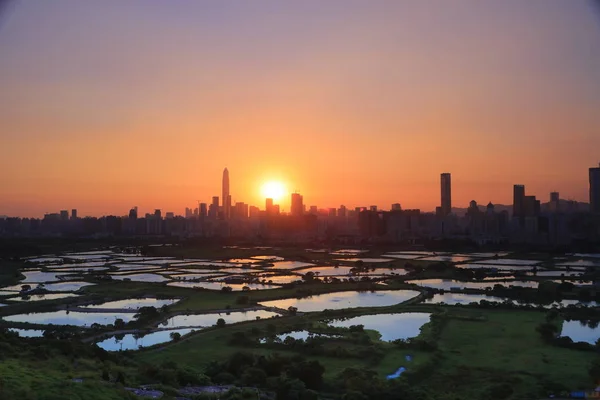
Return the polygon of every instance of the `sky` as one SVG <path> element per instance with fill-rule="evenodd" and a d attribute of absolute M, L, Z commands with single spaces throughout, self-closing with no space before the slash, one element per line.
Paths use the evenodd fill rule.
<path fill-rule="evenodd" d="M 388 209 L 392 203 L 431 212 L 440 202 L 440 172 L 452 172 L 452 206 L 467 207 L 469 202 L 511 204 L 513 184 L 526 184 L 526 192 L 547 202 L 550 191 L 559 191 L 563 198 L 588 201 L 588 169 L 600 162 L 600 16 L 586 0 L 349 0 L 255 1 L 129 0 L 13 0 L 0 17 L 0 215 L 35 216 L 77 207 L 80 215 L 123 215 L 136 204 L 142 213 L 159 209 L 180 213 L 221 193 L 222 169 L 229 168 L 232 199 L 264 207 L 261 184 L 274 180 L 303 195 L 305 204 L 325 207 L 377 205 Z M 289 210 L 289 200 L 280 203 Z"/>

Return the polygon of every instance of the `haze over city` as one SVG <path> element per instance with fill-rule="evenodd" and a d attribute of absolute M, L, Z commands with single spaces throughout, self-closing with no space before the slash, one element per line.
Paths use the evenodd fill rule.
<path fill-rule="evenodd" d="M 325 207 L 403 204 L 402 208 L 432 211 L 440 204 L 440 172 L 452 172 L 452 206 L 467 207 L 471 199 L 481 203 L 513 204 L 513 184 L 526 184 L 527 192 L 546 200 L 550 191 L 559 191 L 562 198 L 588 202 L 588 168 L 598 165 L 600 142 L 600 27 L 590 1 L 500 1 L 408 2 L 397 1 L 209 2 L 110 1 L 86 2 L 64 0 L 48 2 L 12 2 L 0 20 L 0 149 L 0 214 L 38 217 L 53 210 L 78 208 L 81 215 L 125 214 L 134 204 L 147 211 L 157 208 L 178 212 L 221 193 L 221 172 L 227 166 L 231 174 L 232 200 L 263 206 L 265 197 L 261 189 L 266 182 L 281 182 L 287 192 L 280 206 L 289 211 L 289 193 L 298 190 L 306 203 Z"/>

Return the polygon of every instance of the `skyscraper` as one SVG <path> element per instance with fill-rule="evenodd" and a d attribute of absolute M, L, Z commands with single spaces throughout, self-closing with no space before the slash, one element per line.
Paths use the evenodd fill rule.
<path fill-rule="evenodd" d="M 292 193 L 291 196 L 291 215 L 296 216 L 300 216 L 304 214 L 303 197 L 298 193 Z"/>
<path fill-rule="evenodd" d="M 589 187 L 590 207 L 590 211 L 596 213 L 600 213 L 600 163 L 599 166 L 589 169 Z"/>
<path fill-rule="evenodd" d="M 222 196 L 223 208 L 222 206 L 223 214 L 223 219 L 230 219 L 231 201 L 230 193 L 229 176 L 228 170 L 226 167 L 223 172 L 222 185 Z"/>
<path fill-rule="evenodd" d="M 441 211 L 443 216 L 448 216 L 451 212 L 451 173 L 441 173 Z"/>
<path fill-rule="evenodd" d="M 525 185 L 516 184 L 513 188 L 513 217 L 520 217 L 524 216 L 524 207 L 525 189 Z"/>

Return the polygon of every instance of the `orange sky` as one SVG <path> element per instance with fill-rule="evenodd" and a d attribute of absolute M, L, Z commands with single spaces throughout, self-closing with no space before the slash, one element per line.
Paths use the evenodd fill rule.
<path fill-rule="evenodd" d="M 77 208 L 81 215 L 124 214 L 136 204 L 142 213 L 157 209 L 179 213 L 219 194 L 223 167 L 229 168 L 233 200 L 264 206 L 259 189 L 265 180 L 278 180 L 304 195 L 305 204 L 325 207 L 378 205 L 387 208 L 397 201 L 405 208 L 432 210 L 439 204 L 439 173 L 452 172 L 453 206 L 466 207 L 470 201 L 511 204 L 513 183 L 525 183 L 527 192 L 547 201 L 550 190 L 560 191 L 561 197 L 588 201 L 587 168 L 597 165 L 600 155 L 600 23 L 586 1 L 466 1 L 444 2 L 356 1 L 256 2 L 252 7 L 242 2 L 174 2 L 145 1 L 88 3 L 66 0 L 48 1 L 20 2 L 0 20 L 0 215 L 41 216 L 45 212 Z"/>

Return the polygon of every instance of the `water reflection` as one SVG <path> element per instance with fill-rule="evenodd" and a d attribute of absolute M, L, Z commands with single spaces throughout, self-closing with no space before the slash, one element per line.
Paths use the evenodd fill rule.
<path fill-rule="evenodd" d="M 114 301 L 107 302 L 100 304 L 96 304 L 92 305 L 82 306 L 82 308 L 99 309 L 126 309 L 137 310 L 142 307 L 151 307 L 159 308 L 165 305 L 171 305 L 179 301 L 179 299 L 168 299 L 146 298 L 139 298 L 137 299 L 129 299 Z"/>
<path fill-rule="evenodd" d="M 421 327 L 425 324 L 429 322 L 431 313 L 426 313 L 409 312 L 407 313 L 395 313 L 368 315 L 364 315 L 343 320 L 334 320 L 328 324 L 335 327 L 349 327 L 353 325 L 363 325 L 365 329 L 376 330 L 381 334 L 381 340 L 388 341 L 392 341 L 398 339 L 406 339 L 415 337 L 419 335 Z"/>
<path fill-rule="evenodd" d="M 27 338 L 36 337 L 43 337 L 43 335 L 44 331 L 42 330 L 22 329 L 14 328 L 8 328 L 9 331 L 17 333 L 20 337 L 29 337 Z"/>
<path fill-rule="evenodd" d="M 475 282 L 467 281 L 469 282 L 447 279 L 425 279 L 423 280 L 414 280 L 406 281 L 406 283 L 410 283 L 425 287 L 443 290 L 460 289 L 481 289 L 492 288 L 497 284 L 501 285 L 507 288 L 510 286 L 516 286 L 532 288 L 538 288 L 539 282 L 535 281 L 525 281 L 521 280 L 515 281 L 505 281 L 501 280 L 495 281 Z"/>
<path fill-rule="evenodd" d="M 600 327 L 598 326 L 592 327 L 579 321 L 564 321 L 562 328 L 561 335 L 562 336 L 570 337 L 573 342 L 586 342 L 591 344 L 595 344 L 600 338 Z"/>
<path fill-rule="evenodd" d="M 134 319 L 134 313 L 103 313 L 97 312 L 91 313 L 61 310 L 61 311 L 21 314 L 6 316 L 2 317 L 3 320 L 11 322 L 19 322 L 37 324 L 71 325 L 78 326 L 90 326 L 95 323 L 103 325 L 113 324 L 116 319 L 122 319 L 125 323 Z"/>
<path fill-rule="evenodd" d="M 321 311 L 325 309 L 339 309 L 359 307 L 374 307 L 389 306 L 401 303 L 418 295 L 419 291 L 405 290 L 383 290 L 385 291 L 367 292 L 359 292 L 353 291 L 323 294 L 299 299 L 293 298 L 262 302 L 261 304 L 271 307 L 276 307 L 286 309 L 291 306 L 295 307 L 301 312 L 308 312 Z"/>
<path fill-rule="evenodd" d="M 162 282 L 170 280 L 158 274 L 148 273 L 142 273 L 140 274 L 118 275 L 112 275 L 112 278 L 116 280 L 123 280 L 127 279 L 132 281 L 145 282 Z"/>
<path fill-rule="evenodd" d="M 97 343 L 98 346 L 103 349 L 109 351 L 113 351 L 136 350 L 143 347 L 149 347 L 158 344 L 168 342 L 172 340 L 171 334 L 177 333 L 183 336 L 195 330 L 191 329 L 185 329 L 167 330 L 155 332 L 139 337 L 138 335 L 132 334 L 126 334 L 121 338 L 113 336 Z"/>
<path fill-rule="evenodd" d="M 224 319 L 227 324 L 228 324 L 257 319 L 257 317 L 261 319 L 271 318 L 280 315 L 271 311 L 261 310 L 253 310 L 244 312 L 240 311 L 227 313 L 188 314 L 184 315 L 179 315 L 169 318 L 163 326 L 176 327 L 208 327 L 216 325 L 218 319 Z"/>
<path fill-rule="evenodd" d="M 71 297 L 78 297 L 79 295 L 71 293 L 47 293 L 43 294 L 22 295 L 9 299 L 12 301 L 35 301 L 52 300 Z"/>

